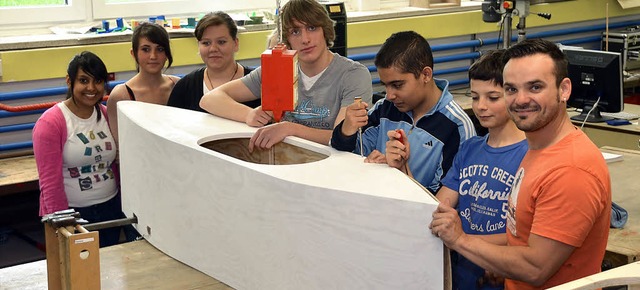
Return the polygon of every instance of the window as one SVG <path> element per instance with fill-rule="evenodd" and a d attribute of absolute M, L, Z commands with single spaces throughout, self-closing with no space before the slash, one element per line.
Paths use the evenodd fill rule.
<path fill-rule="evenodd" d="M 59 5 L 66 5 L 67 0 L 20 0 L 22 1 L 14 0 L 0 0 L 0 7 L 23 6 L 21 7 L 34 6 Z"/>
<path fill-rule="evenodd" d="M 93 19 L 112 19 L 120 17 L 128 18 L 129 17 L 144 17 L 160 15 L 191 15 L 196 16 L 200 14 L 218 10 L 225 11 L 229 13 L 233 11 L 247 11 L 263 9 L 271 9 L 275 10 L 275 0 L 238 0 L 234 1 L 224 0 L 93 0 Z"/>
<path fill-rule="evenodd" d="M 409 7 L 410 3 L 409 2 L 411 1 L 407 0 L 380 0 L 380 8 L 382 9 L 386 9 L 400 7 Z"/>
<path fill-rule="evenodd" d="M 0 30 L 3 26 L 13 28 L 18 27 L 22 28 L 33 27 L 44 27 L 62 24 L 71 24 L 81 22 L 94 22 L 105 19 L 126 18 L 137 18 L 141 20 L 150 16 L 164 15 L 171 16 L 196 16 L 212 11 L 221 10 L 229 13 L 264 9 L 275 10 L 275 0 L 237 0 L 233 1 L 225 0 L 0 0 Z"/>
<path fill-rule="evenodd" d="M 211 11 L 222 10 L 231 14 L 250 11 L 275 10 L 276 0 L 270 0 L 0 0 L 0 35 L 19 33 L 18 30 L 29 29 L 43 29 L 47 27 L 66 24 L 74 25 L 78 23 L 96 23 L 103 19 L 111 20 L 122 17 L 128 20 L 133 19 L 142 20 L 152 16 L 164 15 L 168 17 L 178 16 L 183 17 L 194 17 Z M 357 6 L 355 10 L 386 9 L 400 7 L 408 7 L 410 0 L 344 0 L 348 7 Z M 481 0 L 460 0 L 464 1 L 483 1 Z M 283 6 L 286 0 L 281 0 Z"/>
<path fill-rule="evenodd" d="M 18 25 L 34 23 L 51 22 L 77 22 L 86 20 L 86 1 L 62 0 L 36 0 L 18 1 L 0 0 L 0 14 L 3 14 L 0 18 L 0 25 Z"/>

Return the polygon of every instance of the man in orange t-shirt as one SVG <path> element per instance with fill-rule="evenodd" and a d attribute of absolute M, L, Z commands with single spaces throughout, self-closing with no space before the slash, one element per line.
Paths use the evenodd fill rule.
<path fill-rule="evenodd" d="M 571 96 L 571 83 L 567 76 L 567 61 L 561 50 L 553 43 L 539 39 L 530 39 L 517 44 L 506 50 L 503 74 L 506 105 L 517 127 L 525 132 L 529 145 L 529 149 L 518 170 L 509 200 L 507 219 L 507 240 L 492 242 L 463 233 L 457 211 L 450 207 L 448 200 L 443 200 L 433 215 L 433 220 L 430 226 L 432 233 L 440 237 L 447 246 L 488 271 L 507 278 L 505 283 L 506 289 L 544 289 L 600 272 L 600 267 L 607 244 L 611 210 L 611 190 L 609 174 L 605 161 L 598 149 L 583 132 L 573 126 L 566 112 L 566 100 Z"/>

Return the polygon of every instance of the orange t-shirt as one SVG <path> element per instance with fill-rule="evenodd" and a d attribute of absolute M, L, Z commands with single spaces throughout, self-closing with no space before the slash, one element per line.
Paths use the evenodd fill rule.
<path fill-rule="evenodd" d="M 582 131 L 576 130 L 557 143 L 547 148 L 528 151 L 519 168 L 509 201 L 509 210 L 507 218 L 507 238 L 509 246 L 527 246 L 529 237 L 531 233 L 576 247 L 574 251 L 554 275 L 549 278 L 539 289 L 544 289 L 600 272 L 608 238 L 611 212 L 611 190 L 609 173 L 606 163 L 599 150 Z M 508 279 L 505 283 L 506 289 L 538 289 L 531 285 L 523 282 Z"/>

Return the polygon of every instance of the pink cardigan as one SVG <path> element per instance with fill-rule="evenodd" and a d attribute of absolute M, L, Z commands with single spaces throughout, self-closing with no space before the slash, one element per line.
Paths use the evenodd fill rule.
<path fill-rule="evenodd" d="M 34 127 L 32 136 L 33 142 L 33 148 L 39 177 L 40 197 L 40 206 L 39 215 L 42 216 L 61 210 L 68 209 L 69 206 L 64 186 L 63 175 L 63 149 L 66 141 L 67 133 L 67 128 L 64 116 L 58 104 L 45 111 L 38 120 Z M 103 117 L 108 121 L 105 105 L 100 105 Z"/>

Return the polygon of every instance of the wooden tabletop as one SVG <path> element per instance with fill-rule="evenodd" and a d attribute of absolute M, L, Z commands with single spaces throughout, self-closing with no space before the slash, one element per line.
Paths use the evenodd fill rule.
<path fill-rule="evenodd" d="M 38 188 L 38 175 L 35 162 L 35 159 L 33 155 L 0 159 L 0 196 L 22 191 L 34 190 Z"/>
<path fill-rule="evenodd" d="M 640 172 L 640 151 L 622 149 L 606 146 L 601 148 L 601 151 L 623 155 L 623 160 L 618 162 L 608 163 L 611 178 L 612 190 L 612 200 L 623 208 L 627 210 L 629 214 L 629 218 L 623 229 L 610 229 L 609 237 L 606 251 L 620 255 L 619 260 L 614 262 L 614 264 L 625 264 L 631 262 L 640 258 L 640 181 L 637 179 Z M 627 259 L 625 262 L 621 259 Z"/>
<path fill-rule="evenodd" d="M 463 108 L 461 109 L 466 110 L 467 114 L 473 115 L 472 108 L 472 99 L 470 95 L 468 95 L 469 90 L 468 88 L 464 88 L 462 89 L 458 89 L 452 90 L 450 91 L 453 96 L 455 102 Z"/>
<path fill-rule="evenodd" d="M 220 290 L 233 289 L 226 285 L 164 254 L 144 240 L 141 240 L 100 249 L 101 289 L 209 289 Z M 47 289 L 47 279 L 46 260 L 0 269 L 0 288 L 4 290 L 15 289 Z"/>
<path fill-rule="evenodd" d="M 630 120 L 631 124 L 627 125 L 615 126 L 609 125 L 605 122 L 599 122 L 595 123 L 585 122 L 583 127 L 589 127 L 617 132 L 630 133 L 628 134 L 640 135 L 640 127 L 638 123 L 639 120 Z M 640 114 L 640 105 L 624 103 L 624 112 L 635 114 Z M 572 108 L 569 108 L 568 111 L 569 116 L 572 117 L 581 114 Z M 582 125 L 583 121 L 572 120 L 573 124 L 579 127 Z"/>

